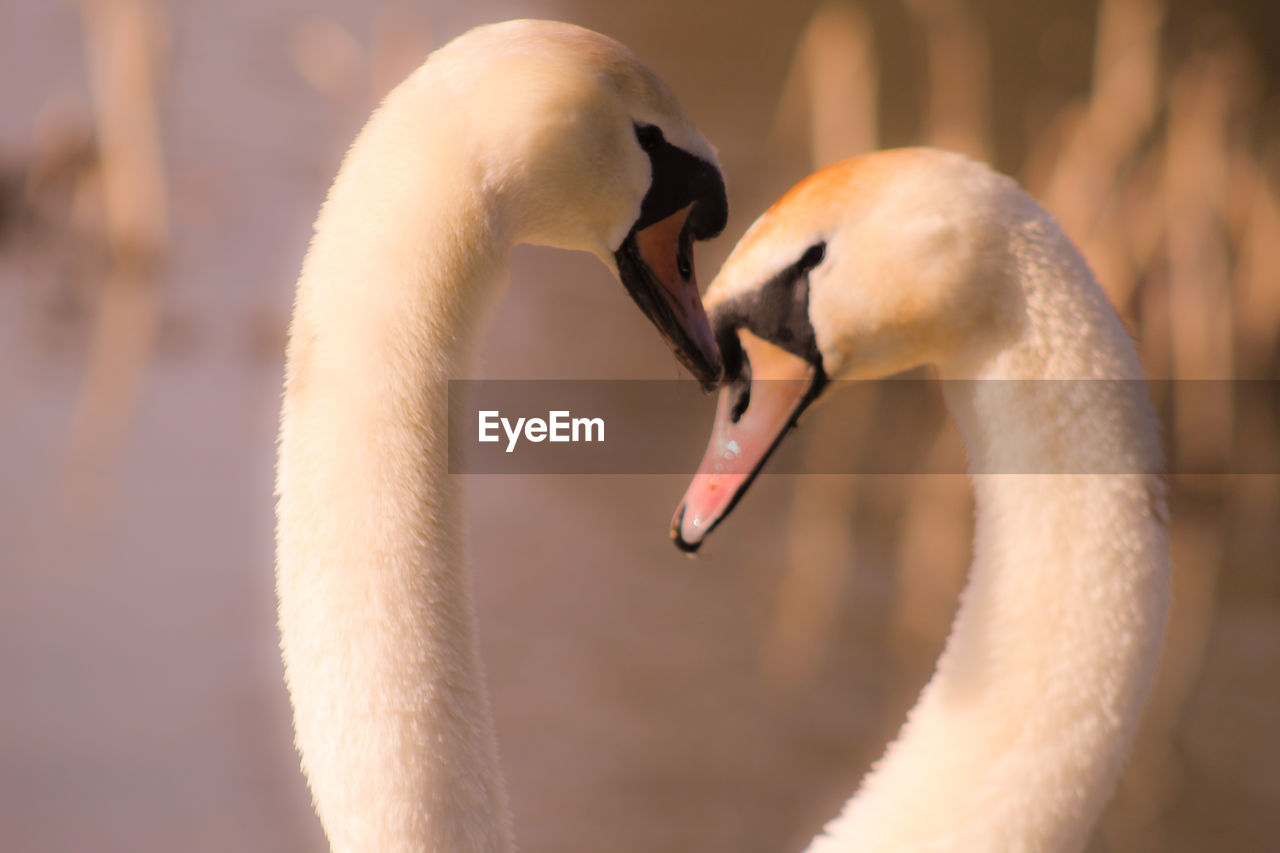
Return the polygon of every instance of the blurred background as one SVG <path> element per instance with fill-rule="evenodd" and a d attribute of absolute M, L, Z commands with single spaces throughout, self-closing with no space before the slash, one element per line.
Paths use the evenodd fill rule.
<path fill-rule="evenodd" d="M 0 851 L 312 851 L 324 848 L 292 747 L 274 625 L 271 485 L 284 336 L 295 277 L 314 216 L 343 151 L 377 100 L 432 49 L 474 25 L 515 16 L 556 17 L 600 30 L 628 44 L 670 83 L 720 153 L 730 187 L 731 220 L 723 238 L 698 249 L 705 282 L 758 211 L 812 168 L 873 148 L 924 143 L 962 150 L 1020 178 L 1081 246 L 1140 343 L 1150 375 L 1163 379 L 1280 379 L 1280 7 L 1266 2 L 871 0 L 864 2 L 561 2 L 354 0 L 2 0 L 0 24 Z M 834 814 L 899 725 L 939 654 L 968 562 L 972 505 L 964 476 L 835 477 L 764 477 L 696 562 L 681 557 L 666 539 L 666 524 L 685 486 L 684 477 L 469 477 L 468 490 L 481 639 L 520 847 L 526 851 L 798 850 Z M 1127 774 L 1092 843 L 1091 851 L 1280 850 L 1280 477 L 1176 475 L 1172 481 L 1175 602 L 1160 678 Z M 678 378 L 676 363 L 612 277 L 589 256 L 523 248 L 515 252 L 510 290 L 485 338 L 482 378 Z M 1237 444 L 1277 471 L 1274 384 L 1193 407 L 1168 382 L 1160 386 L 1178 470 L 1218 470 Z M 888 397 L 853 422 L 812 415 L 794 438 L 817 471 L 830 447 L 903 442 L 939 459 L 959 459 L 959 441 L 942 416 L 922 417 Z M 690 441 L 695 465 L 707 424 Z"/>

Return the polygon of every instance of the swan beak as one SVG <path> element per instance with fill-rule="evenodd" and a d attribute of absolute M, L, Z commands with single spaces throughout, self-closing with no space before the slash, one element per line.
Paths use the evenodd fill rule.
<path fill-rule="evenodd" d="M 820 391 L 826 380 L 820 368 L 741 329 L 737 332 L 750 359 L 749 374 L 721 388 L 712 434 L 700 466 L 673 518 L 670 534 L 677 547 L 686 552 L 695 552 L 709 533 L 729 514 L 779 443 Z"/>
<path fill-rule="evenodd" d="M 684 227 L 690 208 L 686 207 L 673 215 L 631 233 L 615 254 L 619 277 L 636 303 L 652 321 L 680 361 L 686 366 L 708 393 L 715 388 L 722 376 L 722 363 L 712 330 L 700 297 L 690 251 L 687 278 L 681 274 L 679 258 Z"/>

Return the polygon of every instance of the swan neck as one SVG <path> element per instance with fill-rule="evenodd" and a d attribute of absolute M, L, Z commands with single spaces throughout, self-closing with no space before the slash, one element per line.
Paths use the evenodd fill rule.
<path fill-rule="evenodd" d="M 486 192 L 466 152 L 447 127 L 430 128 L 445 115 L 396 93 L 380 108 L 352 148 L 321 213 L 298 287 L 289 343 L 279 453 L 277 582 L 282 650 L 294 712 L 296 742 L 322 823 L 335 851 L 512 850 L 506 800 L 477 647 L 458 483 L 447 474 L 448 379 L 466 377 L 477 326 L 498 288 L 511 242 L 504 209 Z"/>
<path fill-rule="evenodd" d="M 1156 425 L 1131 345 L 1116 320 L 1116 332 L 1092 340 L 1077 334 L 1079 351 L 1071 352 L 1071 334 L 1032 328 L 1018 348 L 1008 349 L 981 371 L 943 383 L 947 403 L 966 441 L 975 491 L 976 518 L 973 562 L 957 616 L 937 668 L 900 733 L 852 801 L 810 849 L 815 853 L 859 850 L 1074 851 L 1082 849 L 1118 778 L 1158 661 L 1168 597 L 1168 547 Z M 1036 379 L 1053 363 L 1089 366 L 1075 376 L 1111 375 L 1125 381 Z M 1047 351 L 1038 342 L 1055 341 Z"/>

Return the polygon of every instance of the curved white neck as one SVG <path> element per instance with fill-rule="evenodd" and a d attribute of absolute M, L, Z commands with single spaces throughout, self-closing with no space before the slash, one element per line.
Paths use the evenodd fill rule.
<path fill-rule="evenodd" d="M 283 655 L 295 716 L 296 741 L 322 823 L 335 851 L 502 851 L 512 849 L 508 815 L 475 638 L 458 485 L 447 472 L 447 379 L 466 376 L 474 329 L 502 276 L 511 242 L 501 206 L 482 192 L 459 141 L 421 125 L 441 121 L 441 110 L 398 108 L 399 89 L 375 115 L 352 149 L 323 209 L 300 280 L 287 355 L 287 379 L 279 450 L 277 587 Z"/>
<path fill-rule="evenodd" d="M 944 381 L 944 393 L 969 451 L 976 495 L 975 554 L 968 585 L 939 666 L 899 735 L 842 813 L 810 847 L 812 853 L 847 851 L 1030 851 L 1052 853 L 1082 849 L 1118 778 L 1158 661 L 1167 604 L 1168 553 L 1162 481 L 1157 472 L 1161 448 L 1133 345 L 1082 265 L 1072 260 L 1074 279 L 1045 289 L 1028 282 L 1029 324 L 1017 342 L 959 381 Z M 1121 377 L 1128 382 L 1079 381 L 1079 377 Z M 1081 316 L 1092 328 L 1081 333 Z"/>

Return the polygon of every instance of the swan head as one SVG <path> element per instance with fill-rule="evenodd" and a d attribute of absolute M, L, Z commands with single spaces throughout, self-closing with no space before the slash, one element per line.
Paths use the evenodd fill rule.
<path fill-rule="evenodd" d="M 680 549 L 693 552 L 735 505 L 781 440 L 834 380 L 875 379 L 928 363 L 962 372 L 1008 342 L 1019 327 L 1022 302 L 1016 276 L 1008 275 L 1007 224 L 1031 203 L 1010 180 L 958 155 L 927 149 L 903 149 L 857 157 L 819 171 L 793 188 L 750 227 L 710 286 L 705 298 L 726 368 L 712 436 L 703 460 L 673 520 L 671 536 Z"/>
<path fill-rule="evenodd" d="M 670 89 L 623 45 L 598 33 L 558 22 L 523 20 L 476 28 L 440 50 L 425 67 L 455 93 L 450 105 L 468 125 L 467 141 L 476 140 L 482 185 L 514 212 L 515 241 L 593 252 L 617 275 L 678 357 L 709 391 L 722 375 L 713 333 L 699 295 L 692 244 L 719 235 L 728 217 L 725 185 L 713 148 L 697 130 Z"/>

